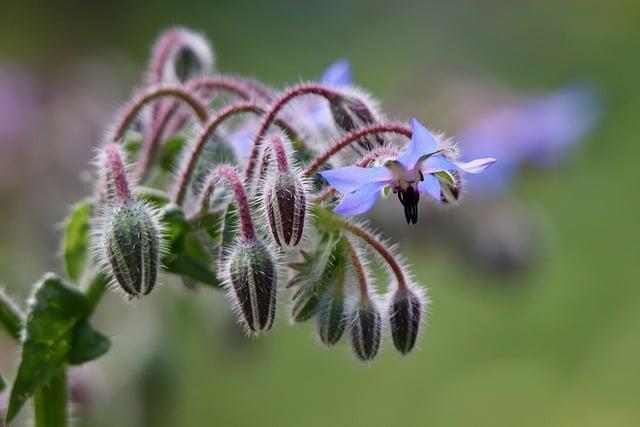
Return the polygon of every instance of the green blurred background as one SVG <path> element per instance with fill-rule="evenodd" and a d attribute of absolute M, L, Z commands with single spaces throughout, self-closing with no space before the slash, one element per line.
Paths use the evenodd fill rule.
<path fill-rule="evenodd" d="M 356 362 L 344 344 L 328 352 L 313 337 L 312 325 L 289 326 L 283 314 L 274 332 L 258 340 L 247 340 L 236 332 L 224 296 L 203 290 L 193 295 L 171 281 L 142 302 L 130 305 L 111 295 L 100 308 L 97 322 L 114 340 L 113 350 L 100 361 L 75 371 L 81 426 L 247 426 L 396 426 L 640 426 L 640 265 L 639 261 L 640 107 L 640 3 L 636 1 L 554 0 L 522 1 L 265 1 L 7 1 L 0 16 L 0 64 L 20 79 L 39 111 L 38 126 L 21 129 L 21 144 L 0 149 L 0 277 L 11 293 L 24 298 L 43 270 L 61 271 L 57 251 L 58 225 L 71 203 L 87 192 L 81 173 L 115 110 L 139 81 L 151 43 L 163 27 L 178 24 L 201 30 L 213 41 L 220 70 L 251 75 L 276 85 L 316 78 L 324 67 L 340 57 L 351 59 L 356 81 L 379 97 L 389 115 L 413 116 L 446 131 L 449 119 L 429 97 L 450 69 L 524 92 L 548 91 L 576 78 L 591 82 L 602 96 L 604 119 L 562 169 L 521 176 L 511 196 L 542 217 L 545 253 L 529 270 L 508 278 L 478 273 L 454 254 L 431 244 L 426 251 L 416 238 L 401 245 L 435 303 L 420 348 L 408 357 L 399 357 L 388 344 L 371 367 Z M 12 374 L 17 349 L 4 336 L 0 341 L 0 371 Z M 402 234 L 387 236 L 403 242 Z"/>

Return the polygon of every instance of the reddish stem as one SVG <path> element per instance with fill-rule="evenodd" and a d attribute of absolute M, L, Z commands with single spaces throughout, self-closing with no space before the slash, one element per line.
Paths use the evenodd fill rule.
<path fill-rule="evenodd" d="M 286 105 L 289 102 L 297 97 L 305 95 L 318 95 L 323 97 L 330 101 L 341 95 L 324 85 L 310 83 L 312 84 L 302 84 L 291 88 L 274 101 L 272 105 L 265 114 L 258 132 L 253 141 L 251 154 L 248 160 L 245 171 L 245 182 L 249 184 L 253 180 L 256 164 L 259 154 L 262 140 L 267 133 L 269 128 L 276 118 L 278 114 Z"/>
<path fill-rule="evenodd" d="M 111 179 L 114 187 L 116 199 L 121 202 L 126 202 L 131 200 L 131 193 L 126 175 L 126 171 L 119 146 L 114 143 L 109 143 L 104 149 L 106 164 L 108 175 L 107 179 Z"/>
<path fill-rule="evenodd" d="M 336 217 L 334 221 L 348 231 L 357 236 L 371 246 L 374 250 L 378 252 L 383 259 L 388 263 L 398 282 L 398 289 L 402 290 L 406 289 L 407 281 L 402 268 L 389 249 L 379 240 L 373 235 L 364 229 L 349 221 L 343 220 Z"/>
<path fill-rule="evenodd" d="M 367 278 L 364 267 L 361 261 L 356 249 L 349 240 L 345 238 L 344 240 L 357 276 L 358 280 L 360 293 L 362 297 L 368 297 L 368 289 Z"/>
<path fill-rule="evenodd" d="M 201 210 L 205 207 L 210 196 L 215 186 L 220 179 L 225 179 L 229 184 L 234 194 L 240 221 L 241 231 L 244 238 L 248 240 L 255 238 L 255 231 L 251 215 L 251 212 L 247 196 L 242 182 L 236 170 L 231 166 L 222 164 L 215 167 L 213 171 L 208 176 L 206 180 L 202 191 L 199 197 L 198 204 Z"/>
<path fill-rule="evenodd" d="M 140 93 L 132 102 L 122 115 L 115 128 L 111 136 L 110 140 L 114 142 L 122 138 L 127 130 L 143 107 L 150 102 L 158 98 L 167 97 L 172 97 L 177 98 L 190 106 L 201 122 L 205 122 L 209 115 L 207 107 L 200 99 L 187 89 L 181 86 L 160 84 L 151 86 Z"/>
<path fill-rule="evenodd" d="M 396 133 L 410 138 L 412 134 L 411 129 L 405 126 L 399 125 L 377 124 L 360 129 L 347 135 L 335 143 L 323 153 L 315 158 L 303 173 L 304 176 L 308 176 L 314 173 L 334 155 L 345 147 L 367 135 L 381 133 Z"/>
<path fill-rule="evenodd" d="M 190 150 L 179 174 L 176 189 L 174 193 L 173 199 L 177 204 L 181 204 L 184 200 L 188 184 L 199 156 L 207 142 L 221 123 L 234 115 L 246 112 L 253 112 L 259 114 L 263 111 L 258 105 L 252 102 L 239 102 L 241 103 L 232 104 L 224 108 L 210 118 Z"/>

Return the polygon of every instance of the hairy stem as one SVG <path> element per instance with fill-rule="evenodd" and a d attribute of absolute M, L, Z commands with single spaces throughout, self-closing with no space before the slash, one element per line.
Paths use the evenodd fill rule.
<path fill-rule="evenodd" d="M 243 184 L 235 168 L 228 165 L 218 165 L 209 175 L 206 180 L 199 198 L 197 205 L 201 212 L 206 206 L 209 198 L 215 186 L 220 179 L 226 180 L 229 184 L 234 194 L 240 221 L 241 231 L 244 239 L 251 240 L 255 238 L 255 231 L 251 214 L 250 206 L 248 200 Z"/>
<path fill-rule="evenodd" d="M 252 145 L 252 149 L 245 171 L 245 183 L 250 184 L 254 177 L 254 172 L 260 151 L 261 141 L 267 133 L 270 127 L 274 122 L 278 114 L 286 105 L 290 101 L 298 97 L 306 95 L 316 95 L 321 96 L 331 101 L 340 95 L 335 91 L 325 86 L 317 84 L 301 84 L 290 89 L 283 94 L 277 99 L 273 103 L 269 109 L 265 114 L 258 132 L 254 138 Z"/>
<path fill-rule="evenodd" d="M 212 136 L 219 125 L 227 119 L 237 114 L 250 112 L 256 114 L 263 114 L 265 109 L 253 102 L 240 102 L 238 103 L 229 105 L 221 110 L 206 123 L 201 133 L 192 147 L 183 164 L 182 168 L 178 174 L 178 178 L 173 198 L 176 203 L 181 204 L 184 200 L 189 181 L 191 177 L 199 156 L 210 137 Z M 277 121 L 279 127 L 286 132 L 295 136 L 295 132 L 284 121 Z"/>
<path fill-rule="evenodd" d="M 358 280 L 360 293 L 362 297 L 368 297 L 368 289 L 367 278 L 364 267 L 361 261 L 361 259 L 355 247 L 349 240 L 345 238 L 344 240 L 353 265 L 355 270 L 356 274 Z"/>
<path fill-rule="evenodd" d="M 66 376 L 66 369 L 62 368 L 57 374 L 53 376 L 49 383 L 42 386 L 36 391 L 33 397 L 34 415 L 34 423 L 35 427 L 66 427 L 68 419 L 67 406 L 67 400 L 68 394 Z"/>
<path fill-rule="evenodd" d="M 363 137 L 371 134 L 386 133 L 396 133 L 410 138 L 412 134 L 411 128 L 399 125 L 378 124 L 362 128 L 347 135 L 335 143 L 324 152 L 315 158 L 303 173 L 304 176 L 308 176 L 314 173 L 334 155 L 340 151 L 340 150 Z"/>
<path fill-rule="evenodd" d="M 334 221 L 339 225 L 348 231 L 357 236 L 372 247 L 387 263 L 390 267 L 398 282 L 398 289 L 402 290 L 406 289 L 407 281 L 404 273 L 400 265 L 386 245 L 369 232 L 355 224 L 349 221 L 335 217 Z"/>
<path fill-rule="evenodd" d="M 230 105 L 224 108 L 211 118 L 205 125 L 202 131 L 191 148 L 182 167 L 178 175 L 177 185 L 174 194 L 173 199 L 177 204 L 181 204 L 184 200 L 187 188 L 198 158 L 205 146 L 207 142 L 215 132 L 219 125 L 227 119 L 237 114 L 248 112 L 260 113 L 262 110 L 258 105 L 252 102 L 243 102 Z"/>
<path fill-rule="evenodd" d="M 136 96 L 130 105 L 124 112 L 117 123 L 110 138 L 111 141 L 117 141 L 123 137 L 125 132 L 131 125 L 142 108 L 150 102 L 159 98 L 168 97 L 176 98 L 190 106 L 201 122 L 205 122 L 209 116 L 207 106 L 196 96 L 190 91 L 182 86 L 157 84 L 149 87 Z"/>

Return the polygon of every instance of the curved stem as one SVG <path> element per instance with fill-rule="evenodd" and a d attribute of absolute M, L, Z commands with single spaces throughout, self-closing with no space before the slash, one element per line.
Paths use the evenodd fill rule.
<path fill-rule="evenodd" d="M 186 158 L 184 165 L 178 175 L 178 180 L 174 194 L 173 200 L 180 205 L 183 202 L 186 195 L 186 190 L 198 157 L 209 139 L 214 133 L 218 126 L 226 119 L 236 114 L 248 112 L 256 114 L 263 114 L 265 109 L 253 102 L 240 102 L 228 106 L 222 109 L 205 124 L 204 128 Z M 284 131 L 295 136 L 295 133 L 290 126 L 283 121 L 279 120 L 275 123 Z"/>
<path fill-rule="evenodd" d="M 132 102 L 129 107 L 125 110 L 120 119 L 117 123 L 111 136 L 110 140 L 115 142 L 122 138 L 127 130 L 143 107 L 153 100 L 164 97 L 172 97 L 177 98 L 190 106 L 201 122 L 205 122 L 209 114 L 206 105 L 196 96 L 190 91 L 181 86 L 173 85 L 164 85 L 160 84 L 151 86 L 140 93 Z"/>
<path fill-rule="evenodd" d="M 208 121 L 188 154 L 180 172 L 179 171 L 177 184 L 173 199 L 177 204 L 181 204 L 184 200 L 188 184 L 196 164 L 198 158 L 207 142 L 221 123 L 230 117 L 240 113 L 249 112 L 253 112 L 259 114 L 262 110 L 258 105 L 252 102 L 243 102 L 230 105 L 221 110 Z"/>
<path fill-rule="evenodd" d="M 345 237 L 344 241 L 346 246 L 356 273 L 358 280 L 360 293 L 362 297 L 368 297 L 368 291 L 367 278 L 364 267 L 360 259 L 360 257 L 352 243 L 347 239 Z"/>
<path fill-rule="evenodd" d="M 371 246 L 387 263 L 390 267 L 398 282 L 398 289 L 402 290 L 406 289 L 407 281 L 402 268 L 389 249 L 379 240 L 373 235 L 364 229 L 351 222 L 335 217 L 334 221 L 339 225 L 348 231 L 357 236 Z"/>
<path fill-rule="evenodd" d="M 396 133 L 410 138 L 412 134 L 411 129 L 405 126 L 397 125 L 380 124 L 366 127 L 358 130 L 347 135 L 335 143 L 323 153 L 315 158 L 303 173 L 304 176 L 308 176 L 315 172 L 333 156 L 343 148 L 367 135 L 381 133 Z"/>
<path fill-rule="evenodd" d="M 210 173 L 205 182 L 197 204 L 201 210 L 205 208 L 208 200 L 217 182 L 221 179 L 225 179 L 229 184 L 234 194 L 240 221 L 241 232 L 245 240 L 251 240 L 255 238 L 255 231 L 251 215 L 251 212 L 247 196 L 242 182 L 236 170 L 231 166 L 222 164 L 218 166 Z"/>
<path fill-rule="evenodd" d="M 205 89 L 210 90 L 220 90 L 228 92 L 238 96 L 243 99 L 247 100 L 252 98 L 253 92 L 252 88 L 247 84 L 239 79 L 229 76 L 207 76 L 194 79 L 189 82 L 188 87 L 193 90 Z"/>
<path fill-rule="evenodd" d="M 312 84 L 301 84 L 290 89 L 283 94 L 277 99 L 273 103 L 269 109 L 265 114 L 258 132 L 254 138 L 252 145 L 252 150 L 246 166 L 244 176 L 246 184 L 251 183 L 254 177 L 254 171 L 260 150 L 261 141 L 267 133 L 270 126 L 275 120 L 277 115 L 286 105 L 290 101 L 300 96 L 307 95 L 318 95 L 323 97 L 330 101 L 340 96 L 337 92 L 323 85 L 310 83 Z"/>

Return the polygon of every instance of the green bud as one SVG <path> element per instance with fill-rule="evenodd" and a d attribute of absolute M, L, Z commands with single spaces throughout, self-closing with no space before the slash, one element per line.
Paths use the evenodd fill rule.
<path fill-rule="evenodd" d="M 240 317 L 241 322 L 252 332 L 268 331 L 272 326 L 275 318 L 276 308 L 276 292 L 277 274 L 272 255 L 265 245 L 256 239 L 239 243 L 232 252 L 228 262 L 229 292 L 235 303 L 235 308 Z"/>
<path fill-rule="evenodd" d="M 162 237 L 161 229 L 155 212 L 142 202 L 131 200 L 113 208 L 106 217 L 103 232 L 104 249 L 108 266 L 115 280 L 125 292 L 133 297 L 149 294 L 155 285 L 159 271 Z"/>

